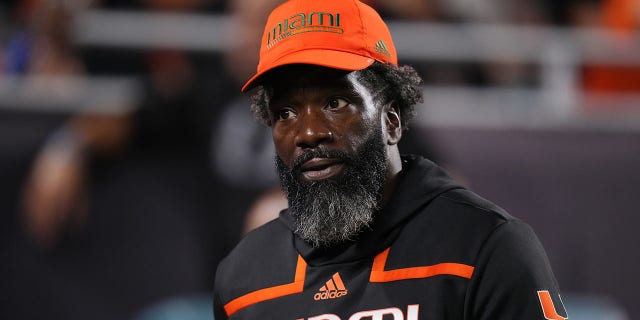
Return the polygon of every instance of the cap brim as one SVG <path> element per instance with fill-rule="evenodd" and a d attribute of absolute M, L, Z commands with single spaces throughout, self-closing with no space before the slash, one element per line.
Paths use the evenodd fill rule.
<path fill-rule="evenodd" d="M 373 58 L 360 55 L 349 52 L 341 51 L 317 49 L 308 49 L 299 51 L 289 54 L 278 60 L 270 63 L 269 66 L 259 71 L 247 81 L 242 88 L 243 93 L 261 84 L 262 76 L 269 71 L 281 66 L 292 64 L 309 64 L 343 70 L 361 70 L 366 68 L 375 62 Z"/>

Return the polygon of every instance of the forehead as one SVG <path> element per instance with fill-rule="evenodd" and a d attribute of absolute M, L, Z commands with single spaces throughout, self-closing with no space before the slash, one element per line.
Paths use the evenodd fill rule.
<path fill-rule="evenodd" d="M 277 68 L 269 72 L 269 74 L 265 75 L 264 84 L 273 89 L 275 93 L 283 94 L 303 88 L 336 89 L 353 90 L 352 82 L 348 79 L 349 71 L 340 70 L 311 65 L 297 64 L 292 65 L 288 65 Z"/>

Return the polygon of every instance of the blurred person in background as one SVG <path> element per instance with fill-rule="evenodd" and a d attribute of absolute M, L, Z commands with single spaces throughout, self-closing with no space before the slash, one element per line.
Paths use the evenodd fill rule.
<path fill-rule="evenodd" d="M 24 187 L 21 203 L 22 220 L 27 234 L 37 245 L 46 248 L 54 247 L 68 227 L 81 225 L 85 219 L 88 202 L 85 192 L 87 161 L 89 157 L 107 155 L 119 152 L 126 143 L 130 127 L 130 106 L 84 106 L 67 120 L 46 140 L 34 159 L 32 168 Z M 83 82 L 86 71 L 82 60 L 71 38 L 71 26 L 77 13 L 86 8 L 84 2 L 34 1 L 21 1 L 15 11 L 17 23 L 25 25 L 12 35 L 4 51 L 3 75 L 19 80 L 18 84 L 36 84 L 28 88 L 38 90 L 32 94 L 50 96 L 52 102 L 58 97 L 72 96 L 78 88 L 77 84 Z M 56 112 L 52 105 L 51 109 L 43 112 Z M 96 112 L 97 107 L 101 110 L 106 112 Z"/>
<path fill-rule="evenodd" d="M 441 2 L 447 15 L 460 23 L 476 24 L 482 26 L 498 26 L 516 28 L 543 26 L 549 23 L 548 8 L 544 1 L 474 0 L 454 0 Z M 485 51 L 493 53 L 492 61 L 480 63 L 479 70 L 479 84 L 485 86 L 508 87 L 532 87 L 538 83 L 536 66 L 513 58 L 508 51 L 503 53 L 488 47 L 483 43 L 478 43 L 477 51 L 481 52 Z M 516 39 L 521 42 L 527 39 Z M 518 47 L 517 43 L 510 44 Z"/>
<path fill-rule="evenodd" d="M 62 80 L 69 77 L 89 83 L 94 76 L 133 75 L 141 82 L 141 99 L 132 106 L 100 106 L 105 112 L 92 112 L 92 106 L 82 106 L 76 111 L 57 112 L 45 109 L 39 113 L 18 111 L 4 116 L 2 121 L 11 124 L 17 119 L 31 127 L 12 132 L 13 125 L 1 125 L 6 134 L 2 146 L 16 146 L 19 152 L 11 155 L 3 164 L 3 189 L 16 195 L 3 200 L 3 219 L 10 223 L 3 225 L 2 272 L 7 279 L 1 283 L 4 292 L 12 293 L 0 301 L 0 319 L 127 319 L 153 303 L 172 297 L 209 292 L 213 279 L 212 268 L 235 242 L 241 231 L 241 217 L 228 214 L 211 194 L 227 192 L 225 185 L 217 182 L 212 174 L 208 154 L 211 125 L 217 111 L 215 102 L 227 96 L 223 79 L 202 78 L 198 70 L 201 62 L 186 52 L 169 48 L 132 51 L 115 48 L 80 48 L 74 45 L 72 34 L 73 18 L 86 8 L 87 3 L 70 1 L 35 0 L 18 2 L 15 12 L 25 26 L 17 30 L 4 51 L 4 73 L 25 78 L 48 77 L 45 86 L 55 93 L 66 89 Z M 138 10 L 170 12 L 192 12 L 213 3 L 198 1 L 145 1 L 137 4 Z M 221 63 L 207 59 L 202 63 L 213 70 L 219 70 Z M 15 140 L 29 143 L 17 145 L 8 140 L 17 132 L 24 134 Z M 104 1 L 92 5 L 117 6 Z M 43 117 L 48 124 L 38 128 Z"/>
<path fill-rule="evenodd" d="M 126 112 L 93 113 L 80 110 L 49 137 L 38 154 L 25 187 L 22 201 L 23 209 L 23 220 L 28 235 L 34 242 L 43 247 L 53 247 L 67 227 L 81 225 L 86 218 L 88 201 L 84 192 L 88 156 L 93 155 L 98 156 L 111 154 L 120 151 L 126 141 L 130 127 L 130 113 Z M 83 9 L 84 3 L 78 2 L 75 7 L 68 2 L 35 0 L 22 2 L 21 13 L 29 28 L 14 35 L 7 49 L 6 74 L 21 76 L 25 79 L 42 79 L 40 89 L 53 95 L 64 94 L 73 87 L 67 87 L 67 80 L 80 79 L 85 75 L 84 65 L 72 41 L 70 27 L 76 12 Z"/>
<path fill-rule="evenodd" d="M 637 33 L 640 29 L 640 1 L 634 0 L 575 0 L 570 2 L 569 22 L 572 26 L 591 29 L 601 29 L 613 33 L 614 41 L 608 43 L 607 55 L 623 57 L 633 52 L 637 46 Z M 581 88 L 588 94 L 621 94 L 640 93 L 640 67 L 631 63 L 627 65 L 608 64 L 604 61 L 603 63 L 583 65 L 581 79 Z"/>
<path fill-rule="evenodd" d="M 242 218 L 242 233 L 276 217 L 282 206 L 283 196 L 277 183 L 277 178 L 271 162 L 275 154 L 268 129 L 254 121 L 249 109 L 250 101 L 237 89 L 253 71 L 253 67 L 257 62 L 256 54 L 259 50 L 260 39 L 259 35 L 270 11 L 282 2 L 282 0 L 229 0 L 228 7 L 230 26 L 225 34 L 228 47 L 223 54 L 224 70 L 228 80 L 230 98 L 220 106 L 220 115 L 212 127 L 211 154 L 212 167 L 220 179 L 240 194 L 249 195 L 247 205 L 239 212 L 233 209 L 227 210 L 228 214 L 235 215 Z M 220 78 L 220 71 L 211 75 Z"/>

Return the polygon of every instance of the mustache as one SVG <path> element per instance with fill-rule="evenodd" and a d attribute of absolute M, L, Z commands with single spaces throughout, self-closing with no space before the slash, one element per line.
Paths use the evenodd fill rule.
<path fill-rule="evenodd" d="M 348 164 L 352 163 L 356 160 L 352 156 L 345 152 L 334 150 L 330 150 L 323 147 L 320 147 L 315 149 L 310 149 L 306 151 L 295 159 L 292 166 L 291 171 L 294 172 L 299 172 L 302 165 L 306 162 L 314 158 L 334 158 L 339 160 Z"/>

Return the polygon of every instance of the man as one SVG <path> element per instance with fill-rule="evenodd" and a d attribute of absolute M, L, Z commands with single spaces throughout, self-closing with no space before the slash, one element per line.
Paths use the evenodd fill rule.
<path fill-rule="evenodd" d="M 275 9 L 269 17 L 263 38 L 257 72 L 243 88 L 243 92 L 255 88 L 252 108 L 256 116 L 271 128 L 276 151 L 276 167 L 289 204 L 277 219 L 247 235 L 218 267 L 214 297 L 215 319 L 307 319 L 311 320 L 366 319 L 567 319 L 557 285 L 542 247 L 531 229 L 496 206 L 458 185 L 433 163 L 419 156 L 401 156 L 397 144 L 421 97 L 421 79 L 410 66 L 398 66 L 394 45 L 387 27 L 374 10 L 356 0 L 291 0 Z"/>

